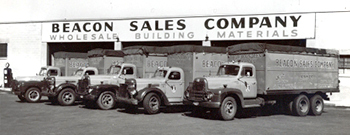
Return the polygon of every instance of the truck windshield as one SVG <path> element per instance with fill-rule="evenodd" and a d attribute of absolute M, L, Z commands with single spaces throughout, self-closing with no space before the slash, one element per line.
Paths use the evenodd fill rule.
<path fill-rule="evenodd" d="M 47 72 L 47 68 L 41 68 L 41 69 L 38 75 L 41 76 L 45 76 Z"/>
<path fill-rule="evenodd" d="M 239 70 L 239 66 L 233 65 L 222 65 L 221 67 L 220 65 L 217 75 L 234 75 L 234 76 L 238 75 Z"/>
<path fill-rule="evenodd" d="M 165 78 L 166 74 L 167 74 L 167 70 L 161 70 L 157 69 L 156 72 L 155 72 L 153 77 L 151 78 Z"/>
<path fill-rule="evenodd" d="M 84 70 L 83 69 L 79 69 L 72 75 L 75 76 L 83 76 Z"/>
<path fill-rule="evenodd" d="M 110 67 L 108 71 L 109 71 L 109 74 L 118 74 L 121 69 L 121 66 L 114 65 Z"/>

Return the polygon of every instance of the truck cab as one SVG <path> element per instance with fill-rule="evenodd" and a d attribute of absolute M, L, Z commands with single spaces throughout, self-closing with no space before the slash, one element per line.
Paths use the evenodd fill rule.
<path fill-rule="evenodd" d="M 73 76 L 65 76 L 51 77 L 46 77 L 44 81 L 47 82 L 48 87 L 43 87 L 42 91 L 42 95 L 47 96 L 52 103 L 55 104 L 58 102 L 61 105 L 72 105 L 75 101 L 75 100 L 79 99 L 79 95 L 84 94 L 84 91 L 80 91 L 77 89 L 77 85 L 78 81 L 82 76 L 87 75 L 97 75 L 99 70 L 95 67 L 80 67 L 74 72 Z"/>
<path fill-rule="evenodd" d="M 201 107 L 210 108 L 214 108 L 215 111 L 218 111 L 220 116 L 224 119 L 232 119 L 235 114 L 237 110 L 237 104 L 240 103 L 242 107 L 256 106 L 260 106 L 261 101 L 257 97 L 257 83 L 255 66 L 253 64 L 244 62 L 228 62 L 222 64 L 219 68 L 216 76 L 206 77 L 201 77 L 195 78 L 185 92 L 184 104 L 191 105 Z"/>
<path fill-rule="evenodd" d="M 47 66 L 45 67 L 41 67 L 39 73 L 36 74 L 36 76 L 21 76 L 17 77 L 13 80 L 11 85 L 13 94 L 16 94 L 21 101 L 36 102 L 40 101 L 41 97 L 41 93 L 40 95 L 41 90 L 41 86 L 45 85 L 44 84 L 44 78 L 51 76 L 56 77 L 58 77 L 62 75 L 61 71 L 59 67 Z"/>

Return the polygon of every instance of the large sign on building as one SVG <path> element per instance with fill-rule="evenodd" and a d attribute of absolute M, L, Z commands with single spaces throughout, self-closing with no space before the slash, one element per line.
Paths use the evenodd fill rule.
<path fill-rule="evenodd" d="M 197 17 L 183 18 L 146 19 L 105 20 L 99 21 L 58 22 L 42 23 L 42 38 L 43 42 L 90 42 L 113 41 L 121 40 L 122 41 L 201 41 L 207 38 L 210 40 L 255 40 L 278 39 L 304 39 L 315 38 L 315 13 L 307 13 L 303 14 L 286 14 L 264 15 L 230 16 Z"/>

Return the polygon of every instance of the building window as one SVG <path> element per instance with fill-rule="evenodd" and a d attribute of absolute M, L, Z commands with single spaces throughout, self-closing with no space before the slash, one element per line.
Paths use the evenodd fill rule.
<path fill-rule="evenodd" d="M 7 55 L 7 43 L 0 43 L 0 58 L 3 57 L 5 57 L 6 59 Z"/>

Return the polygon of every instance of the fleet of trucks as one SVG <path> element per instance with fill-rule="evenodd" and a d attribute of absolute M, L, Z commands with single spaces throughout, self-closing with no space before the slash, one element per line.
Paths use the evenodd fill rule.
<path fill-rule="evenodd" d="M 61 105 L 70 105 L 77 96 L 87 101 L 93 101 L 102 109 L 111 109 L 119 102 L 134 106 L 142 106 L 150 114 L 158 113 L 161 106 L 176 105 L 187 105 L 203 109 L 195 109 L 191 111 L 209 110 L 224 120 L 232 120 L 238 111 L 245 108 L 261 107 L 267 104 L 277 104 L 289 110 L 293 115 L 304 116 L 308 114 L 321 115 L 324 107 L 324 100 L 329 100 L 326 93 L 339 92 L 338 69 L 338 52 L 333 50 L 318 49 L 258 43 L 248 43 L 244 44 L 233 45 L 226 48 L 218 47 L 208 47 L 188 45 L 180 45 L 165 47 L 154 47 L 138 46 L 125 48 L 123 59 L 124 63 L 119 62 L 112 64 L 105 75 L 81 74 L 80 80 L 57 77 L 46 77 L 47 73 L 43 74 L 39 82 L 48 84 L 46 93 L 54 93 Z M 31 88 L 21 85 L 26 84 L 17 79 L 14 84 L 13 90 L 21 100 L 27 100 L 34 102 L 40 100 L 41 87 Z M 29 91 L 18 91 L 24 88 Z M 59 68 L 55 73 L 59 76 Z"/>

